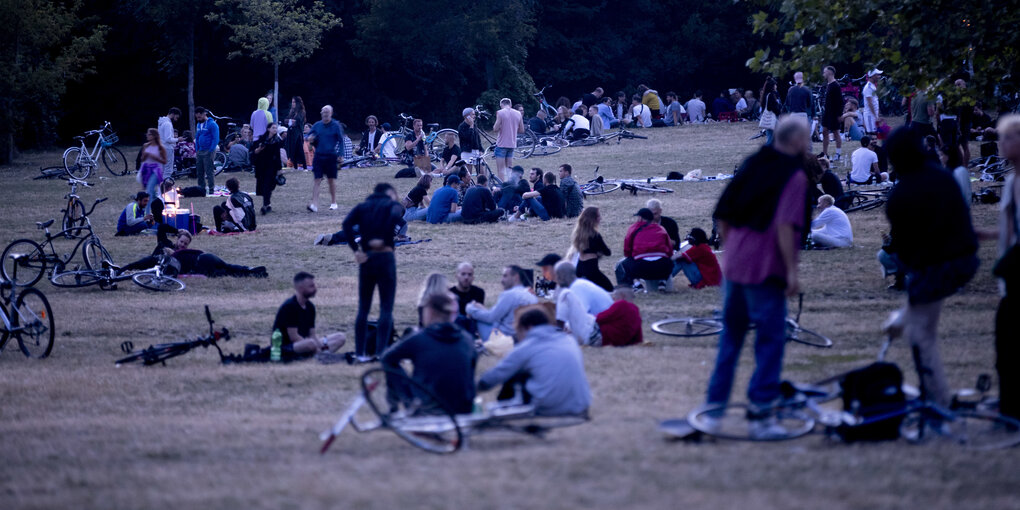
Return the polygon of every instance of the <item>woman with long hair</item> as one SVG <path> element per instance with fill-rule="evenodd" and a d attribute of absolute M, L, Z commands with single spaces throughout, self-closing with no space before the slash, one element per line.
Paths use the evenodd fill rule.
<path fill-rule="evenodd" d="M 611 256 L 611 251 L 604 241 L 598 229 L 601 218 L 598 207 L 586 207 L 579 216 L 571 237 L 571 246 L 567 255 L 567 260 L 571 260 L 576 253 L 577 257 L 576 272 L 577 277 L 588 279 L 608 292 L 613 291 L 613 286 L 610 280 L 599 270 L 599 260 L 601 256 Z"/>
<path fill-rule="evenodd" d="M 304 138 L 301 134 L 306 118 L 305 107 L 301 96 L 293 96 L 290 110 L 286 120 L 287 133 L 286 144 L 286 151 L 293 167 L 299 169 L 305 169 L 307 164 L 303 146 Z"/>
<path fill-rule="evenodd" d="M 422 314 L 424 305 L 430 297 L 434 295 L 450 295 L 456 304 L 456 298 L 452 294 L 448 278 L 442 273 L 433 272 L 428 275 L 424 281 L 420 290 L 417 304 L 418 316 L 419 320 L 418 327 L 423 327 L 423 318 Z"/>
<path fill-rule="evenodd" d="M 431 174 L 425 173 L 419 179 L 415 185 L 402 200 L 402 204 L 405 208 L 404 220 L 408 222 L 417 220 L 424 221 L 426 217 L 429 201 L 428 191 L 431 185 L 433 178 Z"/>
<path fill-rule="evenodd" d="M 259 212 L 264 215 L 271 211 L 271 195 L 277 184 L 277 175 L 282 169 L 282 163 L 280 151 L 284 143 L 278 135 L 279 126 L 275 123 L 270 123 L 265 134 L 253 144 L 253 150 L 254 156 L 253 161 L 256 180 L 256 194 L 263 197 L 263 204 Z"/>
<path fill-rule="evenodd" d="M 765 81 L 759 97 L 762 98 L 763 115 L 766 110 L 772 112 L 778 118 L 781 112 L 781 108 L 778 97 L 777 90 L 777 85 L 775 79 L 770 76 Z M 773 142 L 774 129 L 765 129 L 766 135 L 766 144 L 770 146 Z"/>
<path fill-rule="evenodd" d="M 158 130 L 154 128 L 149 128 L 146 133 L 146 143 L 142 146 L 141 159 L 141 165 L 138 174 L 138 181 L 152 199 L 158 198 L 158 186 L 163 180 L 163 166 L 167 160 L 167 152 L 161 140 Z M 146 208 L 146 214 L 150 212 L 151 202 Z"/>

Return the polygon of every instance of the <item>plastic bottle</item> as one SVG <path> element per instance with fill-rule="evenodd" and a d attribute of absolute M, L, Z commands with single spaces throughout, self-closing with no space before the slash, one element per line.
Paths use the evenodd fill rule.
<path fill-rule="evenodd" d="M 481 396 L 476 396 L 473 400 L 472 414 L 479 415 L 483 414 L 483 400 Z"/>
<path fill-rule="evenodd" d="M 271 343 L 270 360 L 273 362 L 281 362 L 282 346 L 282 334 L 280 330 L 276 329 L 273 333 L 271 339 Z"/>

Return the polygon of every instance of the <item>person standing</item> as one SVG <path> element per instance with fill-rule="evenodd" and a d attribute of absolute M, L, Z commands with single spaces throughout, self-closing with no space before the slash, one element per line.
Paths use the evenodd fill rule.
<path fill-rule="evenodd" d="M 306 115 L 305 107 L 303 100 L 300 96 L 293 96 L 290 111 L 285 122 L 287 130 L 286 149 L 287 155 L 295 169 L 305 169 L 308 163 L 305 158 L 303 147 L 303 137 L 300 133 L 305 123 Z"/>
<path fill-rule="evenodd" d="M 217 123 L 213 120 L 209 119 L 207 109 L 198 106 L 195 110 L 196 124 L 196 157 L 198 181 L 198 187 L 207 190 L 207 195 L 211 196 L 214 191 L 214 171 L 213 158 L 218 148 L 219 138 L 219 129 Z"/>
<path fill-rule="evenodd" d="M 257 103 L 257 109 L 253 111 L 250 117 L 250 122 L 253 132 L 253 141 L 257 141 L 266 131 L 269 124 L 274 122 L 273 116 L 268 110 L 270 102 L 267 97 L 260 97 Z"/>
<path fill-rule="evenodd" d="M 367 354 L 367 320 L 376 286 L 379 290 L 380 313 L 376 328 L 375 351 L 376 355 L 382 354 L 388 345 L 393 325 L 393 309 L 397 282 L 394 249 L 394 235 L 404 223 L 402 218 L 403 208 L 397 201 L 397 195 L 393 186 L 387 183 L 378 183 L 369 197 L 349 212 L 342 225 L 344 233 L 358 232 L 361 236 L 348 235 L 347 243 L 354 252 L 359 267 L 358 308 L 355 324 L 355 355 L 358 362 L 372 361 Z"/>
<path fill-rule="evenodd" d="M 877 91 L 877 84 L 883 72 L 875 68 L 867 74 L 867 82 L 863 90 L 862 96 L 864 102 L 863 121 L 865 128 L 865 134 L 869 135 L 873 135 L 877 133 L 879 124 L 882 120 Z"/>
<path fill-rule="evenodd" d="M 157 129 L 162 142 L 168 155 L 167 162 L 163 164 L 163 175 L 168 177 L 173 175 L 174 165 L 174 160 L 172 156 L 179 138 L 174 135 L 174 130 L 173 123 L 177 122 L 182 114 L 181 110 L 176 107 L 171 107 L 166 116 L 160 117 L 157 122 Z"/>
<path fill-rule="evenodd" d="M 794 73 L 794 85 L 788 89 L 785 106 L 792 116 L 801 116 L 810 121 L 812 116 L 812 95 L 810 89 L 804 85 L 804 80 L 803 73 L 798 71 Z"/>
<path fill-rule="evenodd" d="M 158 130 L 150 127 L 146 134 L 147 142 L 142 146 L 141 165 L 138 175 L 139 180 L 149 197 L 159 197 L 158 188 L 164 177 L 163 170 L 169 154 L 161 142 Z M 151 205 L 144 208 L 146 214 L 150 213 Z"/>
<path fill-rule="evenodd" d="M 767 77 L 761 90 L 762 104 L 763 109 L 772 112 L 778 118 L 781 112 L 781 107 L 778 99 L 777 86 L 776 81 L 771 77 Z M 774 129 L 766 129 L 766 144 L 772 144 L 774 140 Z"/>
<path fill-rule="evenodd" d="M 830 133 L 834 135 L 836 148 L 835 155 L 831 160 L 835 162 L 841 160 L 841 153 L 842 141 L 840 133 L 840 119 L 844 103 L 840 84 L 835 77 L 835 68 L 831 66 L 826 66 L 823 71 L 823 75 L 827 83 L 825 95 L 825 111 L 822 119 L 823 153 L 828 156 L 829 139 Z"/>
<path fill-rule="evenodd" d="M 278 135 L 278 124 L 270 123 L 264 136 L 256 141 L 253 146 L 256 183 L 256 194 L 263 197 L 263 204 L 259 212 L 264 215 L 271 211 L 271 195 L 277 184 L 277 176 L 282 169 L 282 163 L 280 151 L 283 147 L 283 142 Z"/>
<path fill-rule="evenodd" d="M 996 368 L 999 379 L 1000 397 L 999 413 L 1012 418 L 1020 418 L 1020 374 L 1015 369 L 1020 356 L 1020 346 L 1017 342 L 1020 330 L 1017 326 L 1020 315 L 1020 279 L 1017 274 L 1016 260 L 1020 242 L 1020 180 L 1015 179 L 1015 174 L 1010 174 L 1005 181 L 999 215 L 998 253 L 1001 260 L 1013 260 L 1012 274 L 1008 274 L 1008 262 L 996 266 L 995 275 L 1002 279 L 1000 286 L 1001 298 L 996 315 L 995 326 Z M 1012 163 L 1014 168 L 1020 168 L 1020 115 L 1006 115 L 999 120 L 998 129 L 1000 155 Z"/>
<path fill-rule="evenodd" d="M 750 431 L 753 437 L 764 439 L 783 435 L 786 431 L 762 410 L 780 397 L 780 373 L 786 337 L 786 298 L 799 292 L 797 253 L 808 224 L 808 179 L 801 166 L 809 140 L 809 128 L 804 118 L 784 117 L 778 122 L 774 144 L 764 146 L 744 161 L 741 169 L 722 193 L 713 216 L 719 225 L 725 245 L 723 255 L 724 283 L 723 325 L 715 367 L 708 386 L 706 404 L 710 408 L 726 405 L 731 393 L 735 371 L 746 334 L 752 322 L 756 325 L 755 357 L 757 365 L 748 388 Z"/>
<path fill-rule="evenodd" d="M 270 115 L 267 119 L 268 122 L 274 122 L 279 123 L 280 121 L 277 108 L 275 102 L 275 95 L 274 90 L 270 89 L 264 96 L 268 101 L 268 106 L 267 110 Z"/>
<path fill-rule="evenodd" d="M 476 175 L 481 170 L 474 164 L 481 153 L 482 148 L 480 138 L 475 125 L 477 114 L 473 108 L 466 108 L 462 110 L 463 121 L 458 127 L 458 136 L 462 153 L 462 157 L 466 159 L 470 170 Z"/>
<path fill-rule="evenodd" d="M 317 212 L 317 206 L 322 179 L 326 177 L 331 198 L 330 210 L 337 210 L 335 181 L 338 173 L 338 165 L 341 161 L 341 156 L 338 155 L 338 148 L 342 142 L 343 133 L 339 122 L 333 120 L 333 107 L 325 104 L 320 111 L 321 119 L 313 125 L 309 136 L 310 141 L 315 147 L 315 152 L 313 158 L 313 176 L 314 180 L 311 201 L 307 208 L 310 212 Z"/>
<path fill-rule="evenodd" d="M 496 146 L 494 153 L 500 178 L 506 180 L 510 178 L 509 169 L 513 167 L 513 153 L 517 144 L 517 134 L 525 132 L 522 115 L 516 110 L 512 108 L 512 102 L 508 97 L 500 100 L 500 109 L 497 113 L 497 117 L 493 129 L 496 134 Z"/>

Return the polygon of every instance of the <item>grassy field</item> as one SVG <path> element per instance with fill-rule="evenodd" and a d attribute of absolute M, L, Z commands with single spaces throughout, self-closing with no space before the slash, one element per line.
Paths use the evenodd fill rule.
<path fill-rule="evenodd" d="M 197 236 L 192 246 L 240 264 L 268 266 L 270 279 L 188 279 L 185 293 L 154 294 L 125 282 L 117 291 L 58 289 L 40 282 L 56 312 L 58 335 L 51 358 L 27 361 L 14 345 L 0 355 L 0 508 L 594 508 L 920 508 L 1017 508 L 1017 450 L 974 454 L 946 444 L 839 444 L 814 436 L 781 444 L 668 443 L 655 431 L 659 420 L 682 415 L 702 400 L 716 351 L 714 338 L 683 340 L 652 334 L 649 324 L 664 317 L 707 313 L 722 302 L 718 290 L 693 291 L 678 282 L 676 293 L 639 295 L 647 344 L 623 349 L 583 349 L 594 398 L 592 423 L 555 432 L 547 438 L 478 438 L 469 451 L 442 457 L 417 451 L 388 432 L 362 435 L 345 432 L 327 455 L 319 456 L 317 436 L 355 395 L 362 368 L 306 362 L 277 366 L 221 366 L 214 352 L 199 350 L 160 367 L 113 367 L 125 339 L 139 346 L 201 334 L 205 326 L 201 308 L 208 303 L 219 323 L 235 332 L 226 349 L 239 353 L 244 343 L 267 343 L 275 310 L 291 293 L 291 276 L 301 269 L 318 277 L 318 331 L 351 331 L 356 308 L 356 264 L 348 248 L 311 246 L 315 234 L 336 231 L 345 213 L 379 181 L 391 181 L 405 194 L 412 180 L 393 181 L 394 168 L 343 171 L 339 183 L 339 211 L 306 212 L 312 175 L 294 172 L 274 197 L 274 212 L 259 219 L 258 233 L 228 237 Z M 853 249 L 803 253 L 801 282 L 806 294 L 803 324 L 836 340 L 830 351 L 789 344 L 784 365 L 787 379 L 809 380 L 869 363 L 880 344 L 879 324 L 903 297 L 887 290 L 874 257 L 887 224 L 880 210 L 853 215 L 856 241 Z M 498 292 L 500 267 L 510 263 L 531 267 L 545 252 L 566 252 L 572 222 L 558 220 L 485 226 L 413 224 L 409 235 L 432 241 L 398 249 L 397 327 L 414 323 L 419 282 L 432 270 L 452 275 L 458 262 L 470 259 L 491 306 Z M 705 174 L 728 173 L 761 143 L 746 140 L 756 129 L 749 125 L 708 125 L 649 131 L 649 140 L 628 140 L 620 145 L 567 149 L 556 155 L 521 162 L 548 170 L 570 162 L 579 181 L 588 180 L 596 164 L 605 177 L 650 177 L 702 168 Z M 965 292 L 948 300 L 941 323 L 941 346 L 952 386 L 970 386 L 980 373 L 993 373 L 993 317 L 998 295 L 990 272 L 995 248 L 990 243 L 981 247 L 982 270 Z M 39 167 L 58 163 L 60 152 L 27 154 L 14 166 L 0 167 L 0 242 L 41 237 L 33 222 L 60 217 L 64 181 L 32 181 Z M 152 251 L 153 237 L 114 238 L 116 217 L 138 186 L 131 177 L 103 176 L 81 194 L 86 201 L 107 196 L 92 221 L 117 262 L 129 262 Z M 663 200 L 665 212 L 684 229 L 706 228 L 722 183 L 681 183 Z M 648 197 L 617 192 L 588 202 L 603 209 L 602 235 L 617 254 L 632 216 Z M 734 397 L 741 401 L 753 361 L 745 348 Z M 899 343 L 890 354 L 916 385 L 908 349 Z M 973 210 L 975 225 L 990 228 L 996 223 L 993 207 L 981 205 Z M 194 209 L 207 218 L 217 199 L 193 199 Z M 243 189 L 254 190 L 253 177 L 242 175 Z M 603 271 L 611 274 L 613 260 L 603 260 Z"/>

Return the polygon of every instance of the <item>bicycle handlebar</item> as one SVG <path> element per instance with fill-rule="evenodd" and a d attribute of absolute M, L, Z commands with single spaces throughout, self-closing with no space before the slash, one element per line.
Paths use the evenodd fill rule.
<path fill-rule="evenodd" d="M 93 213 L 95 208 L 99 204 L 108 200 L 108 196 L 103 198 L 97 199 L 96 200 L 90 209 L 84 216 L 87 217 Z"/>
<path fill-rule="evenodd" d="M 72 178 L 68 178 L 68 184 L 73 186 L 74 185 L 80 185 L 84 187 L 92 187 L 93 185 L 84 180 L 80 180 Z"/>

